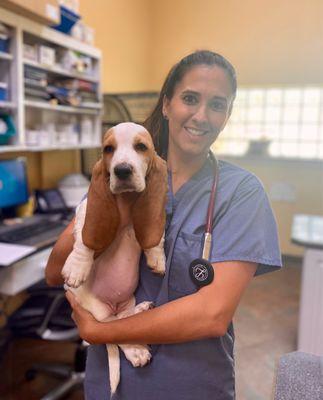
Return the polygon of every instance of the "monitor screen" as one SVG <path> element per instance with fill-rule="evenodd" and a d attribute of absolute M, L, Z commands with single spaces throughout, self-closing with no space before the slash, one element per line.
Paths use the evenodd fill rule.
<path fill-rule="evenodd" d="M 20 158 L 9 160 L 0 160 L 0 209 L 4 208 L 17 206 L 26 203 L 28 200 L 28 189 L 26 171 L 26 165 L 24 159 Z"/>

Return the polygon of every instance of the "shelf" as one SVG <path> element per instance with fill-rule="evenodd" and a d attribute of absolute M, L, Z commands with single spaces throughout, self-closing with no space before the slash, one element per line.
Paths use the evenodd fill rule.
<path fill-rule="evenodd" d="M 14 109 L 16 108 L 16 104 L 12 102 L 4 101 L 0 101 L 0 109 Z"/>
<path fill-rule="evenodd" d="M 13 56 L 9 53 L 4 52 L 0 51 L 0 59 L 8 60 L 9 61 L 13 60 Z"/>
<path fill-rule="evenodd" d="M 88 149 L 95 148 L 99 148 L 101 147 L 101 143 L 94 143 L 90 144 L 73 144 L 45 146 L 33 146 L 11 145 L 0 145 L 0 154 L 2 153 L 13 152 L 31 152 L 40 151 L 38 152 L 45 151 L 55 151 L 60 150 L 62 151 L 67 150 Z"/>
<path fill-rule="evenodd" d="M 89 106 L 85 107 L 76 107 L 60 105 L 52 105 L 49 103 L 39 101 L 29 100 L 25 100 L 24 103 L 26 107 L 37 108 L 52 111 L 59 111 L 68 113 L 79 114 L 88 114 L 97 115 L 100 110 L 102 106 L 100 104 L 96 105 L 94 103 L 90 108 Z"/>
<path fill-rule="evenodd" d="M 98 83 L 99 79 L 91 76 L 74 72 L 67 71 L 57 66 L 52 66 L 54 67 L 44 65 L 37 62 L 25 59 L 24 58 L 23 64 L 29 66 L 58 75 L 68 77 L 74 78 L 91 82 Z"/>
<path fill-rule="evenodd" d="M 97 148 L 101 147 L 102 143 L 95 143 L 91 144 L 70 144 L 62 145 L 42 146 L 25 146 L 26 151 L 44 151 L 69 150 L 82 149 Z"/>
<path fill-rule="evenodd" d="M 83 109 L 90 109 L 101 110 L 103 108 L 103 104 L 101 103 L 94 103 L 88 102 L 84 102 L 82 103 L 81 103 L 80 107 Z"/>
<path fill-rule="evenodd" d="M 101 86 L 101 50 L 80 42 L 69 36 L 37 23 L 4 9 L 0 5 L 0 22 L 10 27 L 10 45 L 12 50 L 9 54 L 0 50 L 0 68 L 4 68 L 5 78 L 10 96 L 8 101 L 0 101 L 0 113 L 12 115 L 17 132 L 8 145 L 0 145 L 0 154 L 14 152 L 33 152 L 87 149 L 96 149 L 101 147 L 101 116 L 103 108 Z M 61 105 L 43 98 L 28 96 L 25 89 L 24 72 L 28 67 L 47 75 L 49 80 L 77 79 L 87 81 L 87 86 L 92 88 L 93 96 L 89 97 L 84 96 L 79 100 L 84 102 L 76 106 L 66 104 Z M 82 73 L 72 70 L 66 70 L 59 64 L 51 66 L 30 60 L 23 55 L 23 44 L 29 42 L 34 45 L 46 45 L 63 50 L 70 49 L 91 58 L 92 69 Z M 25 132 L 27 127 L 31 130 L 37 130 L 36 127 L 42 127 L 48 122 L 57 126 L 62 123 L 81 124 L 83 120 L 82 116 L 91 121 L 91 130 L 88 143 L 72 144 L 74 136 L 67 136 L 64 143 L 60 142 L 55 144 L 48 144 L 44 141 L 39 141 L 44 145 L 31 145 L 37 140 L 27 142 Z M 87 136 L 80 136 L 75 139 L 87 138 Z"/>

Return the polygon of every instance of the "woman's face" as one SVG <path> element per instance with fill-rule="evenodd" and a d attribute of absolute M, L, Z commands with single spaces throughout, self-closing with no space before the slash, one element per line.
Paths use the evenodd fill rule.
<path fill-rule="evenodd" d="M 184 75 L 182 79 L 175 87 L 173 97 L 169 99 L 165 97 L 163 104 L 163 114 L 168 119 L 169 127 L 169 151 L 175 150 L 185 156 L 197 156 L 206 154 L 211 145 L 215 140 L 224 127 L 230 115 L 233 98 L 231 85 L 227 74 L 223 68 L 216 66 L 199 65 L 192 68 Z"/>

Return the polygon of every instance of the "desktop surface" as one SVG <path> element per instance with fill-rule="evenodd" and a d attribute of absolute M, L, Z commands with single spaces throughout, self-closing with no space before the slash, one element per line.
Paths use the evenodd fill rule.
<path fill-rule="evenodd" d="M 41 280 L 45 278 L 45 269 L 49 255 L 50 255 L 52 248 L 49 247 L 38 251 L 21 260 L 16 262 L 8 267 L 0 268 L 0 293 L 5 295 L 12 296 L 17 294 Z"/>

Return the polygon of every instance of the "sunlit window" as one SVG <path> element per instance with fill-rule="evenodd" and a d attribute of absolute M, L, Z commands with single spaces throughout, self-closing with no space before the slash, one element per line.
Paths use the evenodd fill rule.
<path fill-rule="evenodd" d="M 239 155 L 250 154 L 255 155 L 259 154 L 275 157 L 285 157 L 319 159 L 323 159 L 323 87 L 303 87 L 301 88 L 243 88 L 238 91 L 231 117 L 226 127 L 214 145 L 215 151 L 219 154 Z"/>

